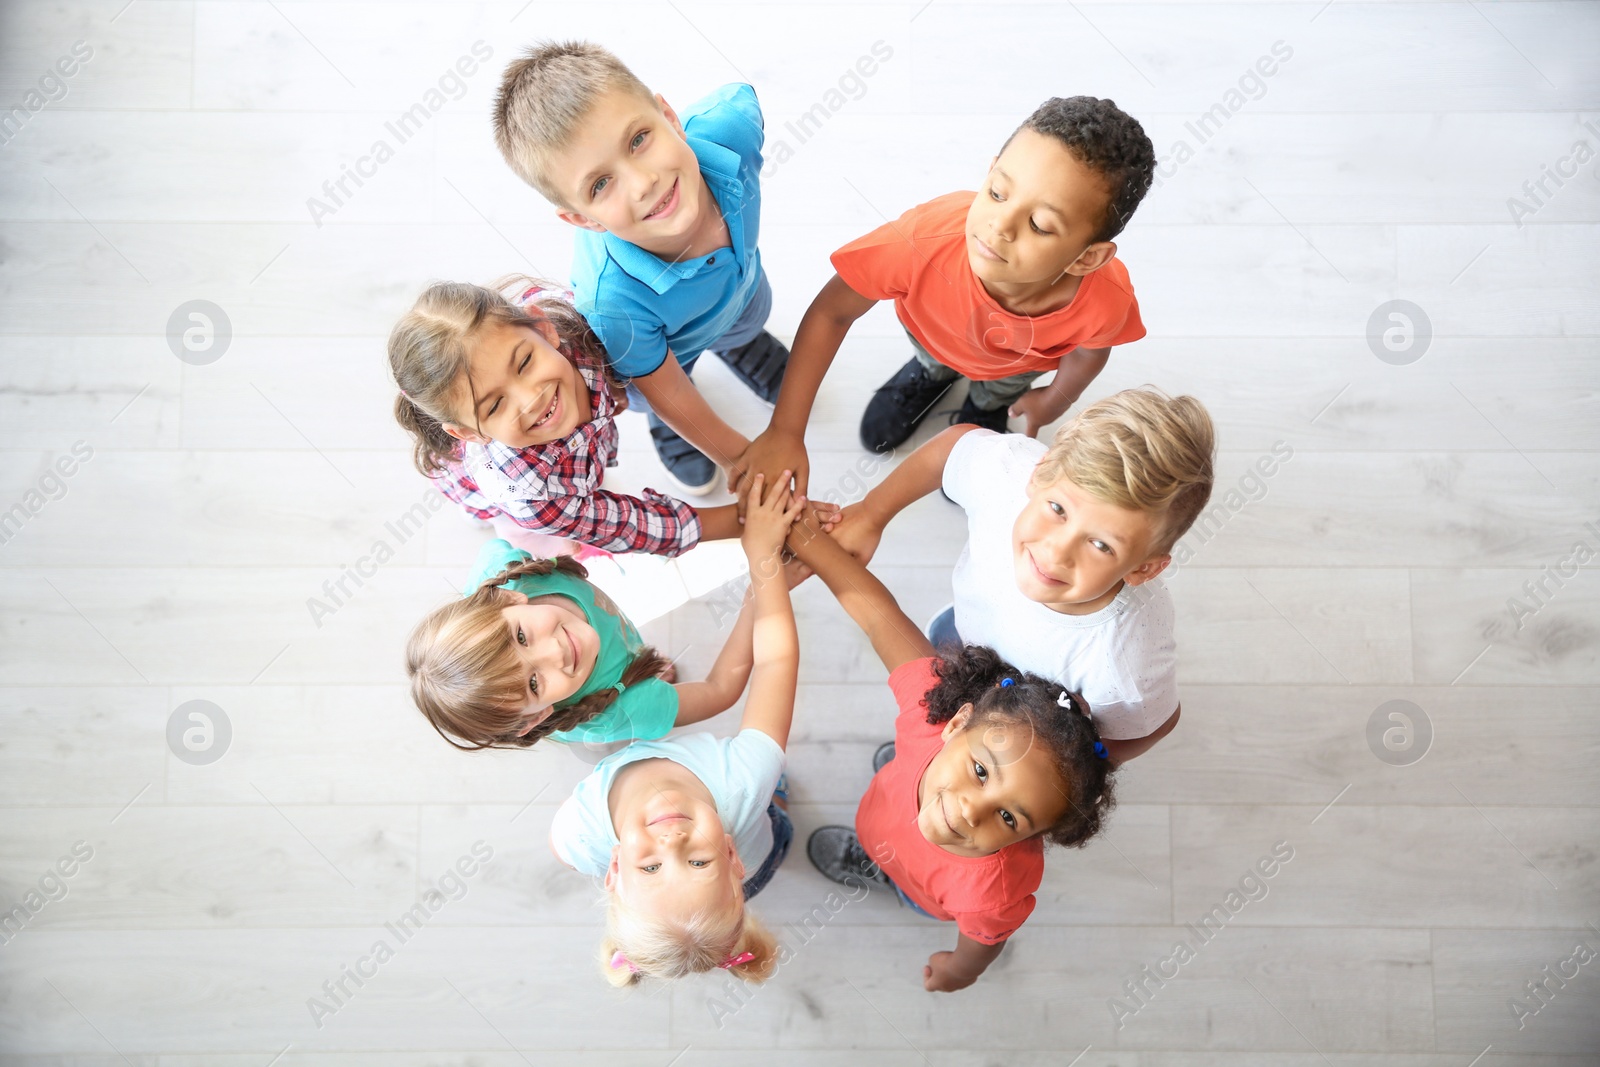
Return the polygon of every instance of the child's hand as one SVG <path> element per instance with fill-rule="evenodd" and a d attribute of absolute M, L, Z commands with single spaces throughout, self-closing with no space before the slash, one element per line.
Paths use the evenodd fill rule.
<path fill-rule="evenodd" d="M 822 526 L 839 545 L 863 565 L 869 564 L 882 537 L 882 528 L 869 514 L 864 503 L 857 503 L 845 507 L 832 523 Z"/>
<path fill-rule="evenodd" d="M 769 425 L 749 446 L 729 469 L 728 487 L 731 492 L 740 493 L 750 474 L 775 472 L 780 468 L 788 468 L 785 477 L 793 476 L 794 492 L 803 497 L 808 489 L 809 463 L 803 437 Z"/>
<path fill-rule="evenodd" d="M 741 495 L 744 528 L 741 541 L 754 574 L 766 579 L 775 574 L 781 565 L 784 542 L 794 521 L 804 511 L 805 497 L 792 495 L 787 487 L 791 471 L 784 470 L 779 483 L 767 489 L 764 475 L 758 472 L 746 480 L 745 490 Z"/>
<path fill-rule="evenodd" d="M 928 964 L 924 967 L 924 986 L 926 991 L 939 991 L 952 992 L 968 987 L 976 981 L 977 976 L 968 974 L 957 969 L 953 964 L 955 953 L 948 951 L 939 951 L 930 956 Z"/>
<path fill-rule="evenodd" d="M 1015 401 L 1008 410 L 1009 416 L 1025 418 L 1025 435 L 1036 438 L 1038 431 L 1060 418 L 1077 398 L 1064 396 L 1056 392 L 1052 386 L 1031 388 Z"/>

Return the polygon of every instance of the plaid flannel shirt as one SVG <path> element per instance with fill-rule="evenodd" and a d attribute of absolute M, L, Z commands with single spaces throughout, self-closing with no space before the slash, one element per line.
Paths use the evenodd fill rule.
<path fill-rule="evenodd" d="M 522 528 L 577 541 L 614 553 L 639 552 L 676 557 L 698 543 L 703 529 L 693 506 L 646 488 L 642 499 L 600 489 L 605 468 L 617 464 L 618 431 L 614 419 L 617 407 L 601 371 L 579 366 L 591 396 L 591 418 L 563 440 L 518 450 L 494 441 L 484 446 L 464 441 L 461 456 L 435 478 L 442 493 L 484 522 L 503 514 Z"/>

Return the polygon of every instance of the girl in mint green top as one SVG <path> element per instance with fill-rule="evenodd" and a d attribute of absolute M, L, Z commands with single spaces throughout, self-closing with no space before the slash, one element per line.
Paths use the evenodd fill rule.
<path fill-rule="evenodd" d="M 670 672 L 670 662 L 642 641 L 636 628 L 601 589 L 588 582 L 586 569 L 573 558 L 537 559 L 499 539 L 484 545 L 464 598 L 433 611 L 416 627 L 407 645 L 407 667 L 414 701 L 432 725 L 451 744 L 464 749 L 527 747 L 548 736 L 565 743 L 596 744 L 663 737 L 675 726 L 700 721 L 729 708 L 742 691 L 751 666 L 751 620 L 744 610 L 706 681 L 671 684 L 662 677 Z"/>

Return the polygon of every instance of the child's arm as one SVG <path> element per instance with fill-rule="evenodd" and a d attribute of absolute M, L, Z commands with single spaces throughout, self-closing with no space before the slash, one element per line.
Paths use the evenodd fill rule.
<path fill-rule="evenodd" d="M 747 594 L 732 631 L 704 681 L 675 683 L 679 704 L 674 726 L 680 727 L 705 720 L 726 710 L 737 701 L 750 676 L 752 664 L 752 633 L 755 616 L 752 598 Z"/>
<path fill-rule="evenodd" d="M 799 654 L 797 630 L 789 593 L 788 577 L 781 559 L 785 538 L 804 506 L 804 498 L 791 495 L 787 487 L 791 471 L 784 470 L 763 496 L 765 478 L 758 473 L 748 481 L 744 499 L 745 531 L 742 541 L 750 566 L 754 626 L 753 633 L 754 666 L 741 729 L 757 729 L 768 735 L 781 747 L 786 747 L 792 720 L 797 683 Z"/>
<path fill-rule="evenodd" d="M 898 466 L 860 502 L 843 508 L 838 522 L 825 527 L 838 542 L 863 565 L 870 562 L 886 525 L 905 507 L 940 488 L 946 463 L 957 441 L 978 427 L 968 424 L 959 424 L 941 432 L 918 448 Z"/>
<path fill-rule="evenodd" d="M 538 533 L 572 540 L 613 553 L 634 552 L 677 557 L 700 541 L 739 536 L 735 505 L 698 509 L 682 501 L 647 489 L 642 498 L 598 489 L 586 495 L 572 495 L 522 502 L 529 511 L 518 515 L 508 515 L 517 526 Z M 693 519 L 699 517 L 700 533 L 695 538 Z"/>
<path fill-rule="evenodd" d="M 1103 368 L 1108 360 L 1111 348 L 1088 349 L 1081 346 L 1062 356 L 1051 384 L 1028 390 L 1010 406 L 1008 414 L 1015 417 L 1024 417 L 1026 421 L 1025 433 L 1031 437 L 1065 413 Z"/>
<path fill-rule="evenodd" d="M 730 426 L 712 409 L 679 364 L 670 350 L 664 362 L 655 372 L 632 379 L 657 415 L 686 440 L 707 455 L 713 462 L 726 469 L 746 451 L 750 442 Z"/>
<path fill-rule="evenodd" d="M 1103 743 L 1108 751 L 1108 758 L 1113 768 L 1146 752 L 1171 732 L 1177 724 L 1181 713 L 1181 704 L 1168 719 L 1152 733 L 1143 737 L 1123 740 L 1103 739 Z"/>
<path fill-rule="evenodd" d="M 809 463 L 804 443 L 804 433 L 818 389 L 850 326 L 877 302 L 857 294 L 835 273 L 810 305 L 798 328 L 774 412 L 767 429 L 760 434 L 729 471 L 729 489 L 738 492 L 746 475 L 763 472 L 769 484 L 776 484 L 776 477 L 783 468 L 793 472 L 795 494 L 803 496 L 808 492 Z"/>
<path fill-rule="evenodd" d="M 831 537 L 815 529 L 802 517 L 792 531 L 789 544 L 801 561 L 823 579 L 844 609 L 867 635 L 885 667 L 891 672 L 904 663 L 932 655 L 933 647 L 918 627 L 904 613 L 893 596 L 883 584 Z"/>
<path fill-rule="evenodd" d="M 956 991 L 971 985 L 1001 953 L 1006 942 L 990 945 L 969 938 L 964 934 L 959 934 L 956 950 L 935 952 L 924 969 L 924 986 L 927 991 Z"/>

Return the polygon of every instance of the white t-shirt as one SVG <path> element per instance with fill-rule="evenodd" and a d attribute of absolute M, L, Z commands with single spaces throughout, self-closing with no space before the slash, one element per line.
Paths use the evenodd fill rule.
<path fill-rule="evenodd" d="M 945 492 L 967 512 L 969 536 L 953 572 L 955 623 L 964 643 L 990 646 L 1015 667 L 1055 680 L 1084 696 L 1104 739 L 1134 739 L 1153 733 L 1178 709 L 1173 611 L 1171 596 L 1158 577 L 1137 587 L 1125 585 L 1110 604 L 1089 615 L 1066 615 L 1026 598 L 1016 586 L 1012 544 L 1014 522 L 1027 503 L 1027 483 L 1048 445 L 1024 435 L 975 430 L 962 437 L 953 448 L 942 475 Z"/>
<path fill-rule="evenodd" d="M 766 732 L 746 728 L 730 739 L 699 731 L 654 741 L 637 741 L 600 761 L 556 812 L 551 831 L 551 845 L 562 860 L 583 874 L 602 877 L 610 866 L 612 852 L 619 842 L 609 811 L 609 791 L 618 772 L 629 763 L 662 757 L 683 765 L 704 784 L 712 796 L 726 832 L 732 835 L 747 874 L 754 874 L 772 850 L 773 838 L 767 810 L 785 763 L 784 751 Z"/>

